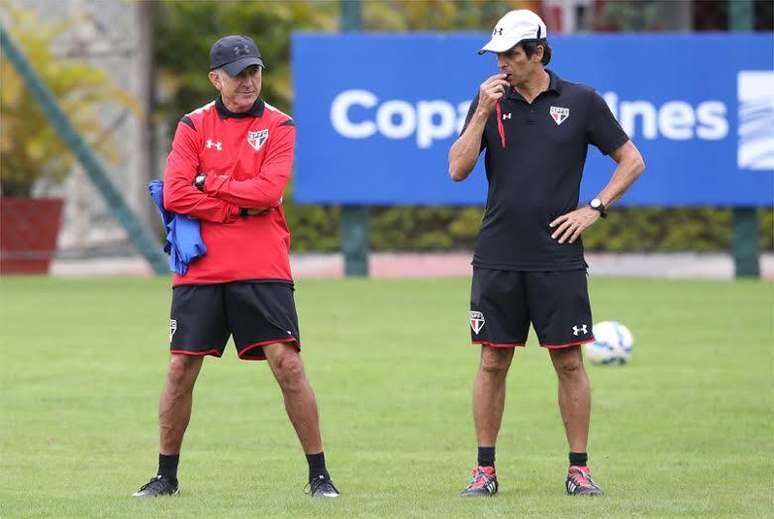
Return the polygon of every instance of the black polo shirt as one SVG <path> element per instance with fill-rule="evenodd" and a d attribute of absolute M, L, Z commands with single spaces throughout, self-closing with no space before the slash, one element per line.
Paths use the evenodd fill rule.
<path fill-rule="evenodd" d="M 485 213 L 476 245 L 473 263 L 477 267 L 504 270 L 535 271 L 573 270 L 586 268 L 581 240 L 562 244 L 552 238 L 549 223 L 557 217 L 578 208 L 581 178 L 589 144 L 594 144 L 605 156 L 628 141 L 628 137 L 616 120 L 603 99 L 590 87 L 562 80 L 554 72 L 549 71 L 550 86 L 529 103 L 513 88 L 487 120 L 480 148 L 486 148 L 485 167 L 489 187 Z M 476 109 L 478 101 L 477 95 L 470 106 L 463 133 Z"/>

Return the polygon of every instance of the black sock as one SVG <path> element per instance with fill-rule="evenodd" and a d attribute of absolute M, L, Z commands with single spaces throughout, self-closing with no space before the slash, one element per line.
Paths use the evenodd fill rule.
<path fill-rule="evenodd" d="M 478 466 L 489 466 L 494 467 L 495 457 L 495 447 L 482 447 L 478 446 L 478 458 L 477 462 Z"/>
<path fill-rule="evenodd" d="M 177 480 L 177 470 L 179 459 L 179 454 L 175 455 L 167 455 L 159 454 L 159 463 L 158 474 L 165 478 L 173 480 Z"/>
<path fill-rule="evenodd" d="M 317 478 L 321 475 L 325 477 L 325 478 L 329 478 L 329 475 L 326 469 L 325 461 L 324 452 L 321 452 L 317 454 L 307 454 L 306 456 L 309 466 L 309 479 L 311 480 Z"/>
<path fill-rule="evenodd" d="M 569 452 L 569 462 L 571 466 L 587 466 L 588 460 L 588 456 L 586 452 L 579 453 L 573 452 Z"/>

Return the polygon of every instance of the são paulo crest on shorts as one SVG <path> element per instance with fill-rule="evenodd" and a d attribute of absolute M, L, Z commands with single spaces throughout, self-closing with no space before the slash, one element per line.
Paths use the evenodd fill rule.
<path fill-rule="evenodd" d="M 485 323 L 485 319 L 483 313 L 478 311 L 470 311 L 470 323 L 471 327 L 475 334 L 478 334 L 483 327 Z"/>
<path fill-rule="evenodd" d="M 170 319 L 169 326 L 169 341 L 171 342 L 174 335 L 177 330 L 177 320 L 175 319 Z"/>

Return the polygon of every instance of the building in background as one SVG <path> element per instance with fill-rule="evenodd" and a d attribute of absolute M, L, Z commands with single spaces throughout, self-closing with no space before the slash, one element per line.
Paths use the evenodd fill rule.
<path fill-rule="evenodd" d="M 32 11 L 42 22 L 65 23 L 69 26 L 58 39 L 54 51 L 57 56 L 84 62 L 105 70 L 117 86 L 127 91 L 137 100 L 140 111 L 136 113 L 118 104 L 101 108 L 102 122 L 107 131 L 99 139 L 110 136 L 114 142 L 118 160 L 106 165 L 111 179 L 130 205 L 144 221 L 155 225 L 155 217 L 147 194 L 146 183 L 159 167 L 151 125 L 153 88 L 153 71 L 151 25 L 148 11 L 153 2 L 94 1 L 84 0 L 13 0 L 10 5 L 14 8 Z M 134 254 L 123 227 L 114 220 L 101 197 L 80 168 L 76 167 L 62 185 L 40 181 L 34 190 L 37 196 L 62 196 L 65 200 L 64 219 L 58 242 L 59 256 L 72 257 Z"/>

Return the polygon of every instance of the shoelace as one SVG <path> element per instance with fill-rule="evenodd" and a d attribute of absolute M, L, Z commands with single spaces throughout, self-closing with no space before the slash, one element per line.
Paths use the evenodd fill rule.
<path fill-rule="evenodd" d="M 470 487 L 477 489 L 482 487 L 486 485 L 490 476 L 483 470 L 477 467 L 472 470 L 473 478 L 470 484 Z"/>
<path fill-rule="evenodd" d="M 597 487 L 590 474 L 583 470 L 577 469 L 570 474 L 570 478 L 572 482 L 581 487 L 586 486 L 586 487 L 591 486 Z"/>

